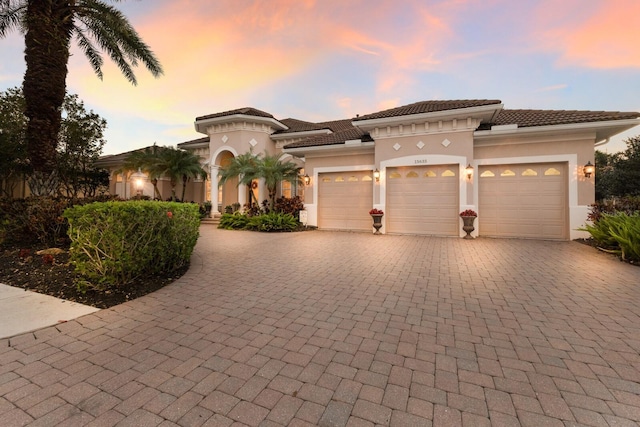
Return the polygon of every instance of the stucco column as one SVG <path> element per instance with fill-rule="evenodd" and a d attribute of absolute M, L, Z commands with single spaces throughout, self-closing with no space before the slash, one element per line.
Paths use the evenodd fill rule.
<path fill-rule="evenodd" d="M 262 204 L 261 206 L 262 201 L 268 199 L 267 190 L 265 184 L 265 180 L 261 178 L 258 182 L 258 204 L 261 208 Z"/>
<path fill-rule="evenodd" d="M 210 191 L 210 198 L 212 206 L 211 213 L 211 218 L 216 214 L 220 214 L 218 207 L 218 179 L 219 165 L 211 165 L 209 169 L 210 175 L 211 184 Z"/>
<path fill-rule="evenodd" d="M 242 210 L 247 202 L 247 189 L 246 185 L 242 184 L 241 184 L 237 186 L 238 190 L 238 202 L 240 205 L 240 210 Z"/>

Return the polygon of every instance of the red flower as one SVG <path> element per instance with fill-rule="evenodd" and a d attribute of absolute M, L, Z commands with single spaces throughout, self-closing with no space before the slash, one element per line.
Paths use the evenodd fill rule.
<path fill-rule="evenodd" d="M 458 214 L 462 217 L 463 216 L 472 216 L 477 217 L 477 213 L 474 211 L 470 209 L 468 209 Z"/>
<path fill-rule="evenodd" d="M 174 217 L 173 216 L 173 213 L 170 211 L 167 212 L 167 217 L 170 218 Z"/>
<path fill-rule="evenodd" d="M 53 255 L 49 254 L 45 254 L 43 255 L 42 256 L 42 260 L 44 264 L 53 264 L 54 260 L 54 259 Z"/>
<path fill-rule="evenodd" d="M 383 215 L 384 213 L 383 211 L 375 208 L 374 208 L 369 211 L 369 214 L 373 215 L 376 214 Z"/>

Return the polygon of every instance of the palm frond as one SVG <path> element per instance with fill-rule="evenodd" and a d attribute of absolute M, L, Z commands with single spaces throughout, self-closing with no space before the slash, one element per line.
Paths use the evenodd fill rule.
<path fill-rule="evenodd" d="M 23 33 L 25 32 L 25 18 L 27 6 L 26 0 L 0 0 L 0 38 L 5 37 L 11 30 L 17 30 Z"/>
<path fill-rule="evenodd" d="M 87 38 L 83 30 L 77 28 L 75 33 L 76 35 L 78 45 L 85 55 L 97 76 L 102 80 L 103 79 L 102 66 L 104 62 L 101 55 L 99 51 L 96 50 L 93 44 L 89 38 Z"/>
<path fill-rule="evenodd" d="M 137 80 L 133 71 L 134 67 L 138 66 L 140 60 L 156 78 L 163 73 L 161 65 L 149 47 L 144 42 L 122 12 L 100 0 L 85 0 L 76 6 L 75 15 L 84 28 L 77 26 L 76 33 L 88 32 L 102 50 L 108 54 L 124 75 L 132 84 L 137 85 Z"/>

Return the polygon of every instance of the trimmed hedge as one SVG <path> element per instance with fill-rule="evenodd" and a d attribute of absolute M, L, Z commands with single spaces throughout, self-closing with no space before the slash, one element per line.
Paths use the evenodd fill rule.
<path fill-rule="evenodd" d="M 86 278 L 94 287 L 101 288 L 125 285 L 144 275 L 157 275 L 171 272 L 188 264 L 199 234 L 199 205 L 171 202 L 145 201 L 93 203 L 68 209 L 63 213 L 69 224 L 68 234 L 71 241 L 71 261 L 77 272 Z"/>

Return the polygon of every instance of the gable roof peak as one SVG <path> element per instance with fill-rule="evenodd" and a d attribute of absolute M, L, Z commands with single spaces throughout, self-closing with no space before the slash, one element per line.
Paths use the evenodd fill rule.
<path fill-rule="evenodd" d="M 273 115 L 267 112 L 251 107 L 244 107 L 235 109 L 203 116 L 197 117 L 195 121 L 205 120 L 213 118 L 228 116 L 237 115 L 246 115 L 250 116 L 270 118 L 275 119 Z"/>

